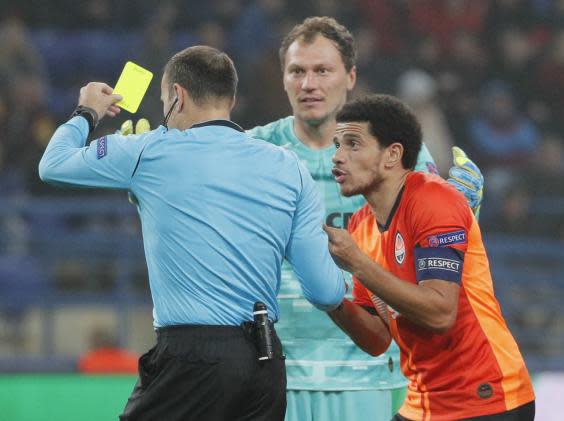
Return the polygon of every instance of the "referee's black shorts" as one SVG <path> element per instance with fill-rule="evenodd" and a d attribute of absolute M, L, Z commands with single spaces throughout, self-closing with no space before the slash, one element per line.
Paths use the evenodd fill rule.
<path fill-rule="evenodd" d="M 258 362 L 257 350 L 251 338 L 241 327 L 227 326 L 177 326 L 157 329 L 157 345 L 141 357 L 139 363 L 139 378 L 120 418 L 123 421 L 161 420 L 166 421 L 188 421 L 192 420 L 229 421 L 257 420 L 276 421 L 284 419 L 286 407 L 286 373 L 281 344 L 273 329 L 275 358 L 264 362 Z"/>

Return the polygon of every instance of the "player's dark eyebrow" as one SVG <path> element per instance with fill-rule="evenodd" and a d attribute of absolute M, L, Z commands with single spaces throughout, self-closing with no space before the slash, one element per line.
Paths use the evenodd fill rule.
<path fill-rule="evenodd" d="M 343 133 L 343 138 L 355 139 L 359 139 L 362 137 L 359 133 L 351 132 L 347 132 Z"/>

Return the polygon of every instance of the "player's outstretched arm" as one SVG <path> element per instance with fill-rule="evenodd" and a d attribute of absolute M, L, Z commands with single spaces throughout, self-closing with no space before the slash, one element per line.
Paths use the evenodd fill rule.
<path fill-rule="evenodd" d="M 478 219 L 483 196 L 483 191 L 484 179 L 480 170 L 474 162 L 469 159 L 464 151 L 457 147 L 452 147 L 453 159 L 453 166 L 449 171 L 449 175 L 448 182 L 451 184 L 465 196 L 474 214 Z"/>
<path fill-rule="evenodd" d="M 345 298 L 338 308 L 328 312 L 329 317 L 355 342 L 355 344 L 365 352 L 373 356 L 378 356 L 385 352 L 388 348 L 391 342 L 391 335 L 387 326 L 379 316 L 370 314 L 367 310 Z"/>

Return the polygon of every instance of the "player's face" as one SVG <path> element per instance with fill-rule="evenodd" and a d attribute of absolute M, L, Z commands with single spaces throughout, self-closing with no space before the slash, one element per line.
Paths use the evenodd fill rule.
<path fill-rule="evenodd" d="M 377 140 L 369 131 L 369 124 L 365 122 L 338 123 L 333 142 L 337 148 L 333 160 L 334 166 L 332 171 L 336 181 L 340 186 L 341 194 L 347 197 L 359 194 L 367 194 L 382 182 L 382 159 L 385 149 L 381 147 Z"/>
<path fill-rule="evenodd" d="M 346 101 L 347 92 L 353 88 L 356 78 L 356 71 L 354 66 L 350 72 L 346 71 L 341 55 L 335 44 L 319 34 L 312 43 L 307 44 L 300 40 L 293 42 L 288 49 L 285 57 L 284 80 L 284 87 L 289 99 L 295 117 L 311 125 L 319 125 L 330 119 L 334 119 L 336 114 Z"/>

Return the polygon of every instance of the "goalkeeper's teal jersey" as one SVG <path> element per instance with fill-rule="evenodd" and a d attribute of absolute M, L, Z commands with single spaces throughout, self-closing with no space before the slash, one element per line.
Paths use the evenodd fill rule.
<path fill-rule="evenodd" d="M 280 308 L 280 316 L 276 329 L 282 341 L 286 357 L 288 389 L 326 391 L 389 389 L 405 386 L 406 382 L 400 371 L 399 362 L 399 351 L 394 342 L 384 355 L 373 357 L 360 350 L 330 319 L 325 313 L 314 308 L 303 296 L 300 285 L 293 273 L 289 264 L 285 262 L 282 271 L 281 285 L 278 297 Z M 303 144 L 296 136 L 294 130 L 294 117 L 290 116 L 260 127 L 255 127 L 247 132 L 251 135 L 293 151 L 309 170 L 318 187 L 325 210 L 325 220 L 327 225 L 346 229 L 349 217 L 365 203 L 362 196 L 343 197 L 331 171 L 333 166 L 332 159 L 335 152 L 334 146 L 319 150 L 313 150 Z M 417 170 L 427 171 L 435 164 L 426 147 L 424 147 L 418 158 Z M 347 278 L 352 291 L 351 277 L 347 274 Z"/>

